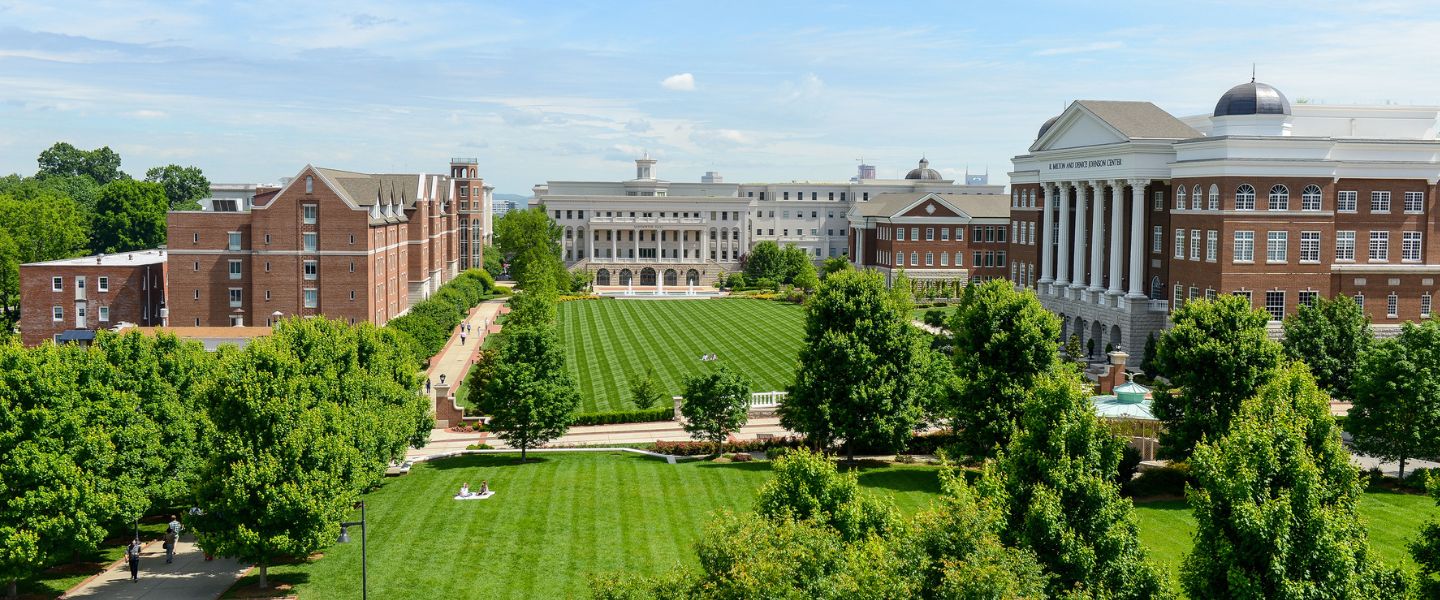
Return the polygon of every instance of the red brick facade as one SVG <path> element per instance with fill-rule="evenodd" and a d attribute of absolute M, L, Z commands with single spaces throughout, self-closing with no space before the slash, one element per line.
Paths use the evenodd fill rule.
<path fill-rule="evenodd" d="M 166 263 L 164 250 L 149 250 L 115 255 L 88 257 L 22 265 L 20 269 L 22 307 L 20 325 L 23 343 L 28 346 L 37 345 L 66 331 L 108 329 L 125 321 L 140 326 L 162 325 L 165 306 Z"/>
<path fill-rule="evenodd" d="M 878 206 L 859 205 L 852 214 L 848 242 L 850 248 L 859 250 L 853 260 L 858 266 L 875 268 L 887 273 L 901 269 L 914 280 L 981 280 L 1009 276 L 1012 227 L 1004 204 L 998 196 L 955 194 L 880 194 L 874 201 Z"/>

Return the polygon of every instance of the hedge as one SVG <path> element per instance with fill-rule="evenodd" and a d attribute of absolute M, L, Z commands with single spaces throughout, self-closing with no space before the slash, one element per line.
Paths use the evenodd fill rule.
<path fill-rule="evenodd" d="M 758 452 L 763 451 L 769 453 L 772 449 L 781 448 L 791 449 L 801 447 L 803 443 L 803 438 L 786 436 L 763 439 L 732 441 L 727 441 L 724 447 L 727 452 Z M 714 454 L 716 444 L 706 441 L 677 441 L 673 442 L 656 441 L 650 449 L 658 453 L 679 456 L 694 456 Z"/>
<path fill-rule="evenodd" d="M 667 406 L 659 408 L 624 411 L 589 413 L 582 413 L 575 415 L 575 420 L 570 424 L 574 426 L 581 426 L 670 421 L 674 418 L 674 407 Z"/>
<path fill-rule="evenodd" d="M 495 284 L 489 274 L 480 269 L 470 269 L 440 287 L 432 296 L 412 306 L 407 313 L 388 322 L 385 327 L 394 331 L 410 346 L 418 362 L 422 364 L 441 350 L 451 334 L 472 308 L 495 294 Z"/>

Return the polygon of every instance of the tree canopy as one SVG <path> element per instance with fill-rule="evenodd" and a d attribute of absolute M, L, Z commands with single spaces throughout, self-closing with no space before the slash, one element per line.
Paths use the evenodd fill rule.
<path fill-rule="evenodd" d="M 1440 596 L 1440 520 L 1432 520 L 1422 527 L 1420 536 L 1412 542 L 1410 547 L 1413 558 L 1420 567 L 1419 590 L 1423 597 L 1435 598 Z M 1440 476 L 1430 476 L 1429 481 L 1429 492 L 1440 504 Z"/>
<path fill-rule="evenodd" d="M 125 252 L 159 247 L 166 243 L 166 214 L 169 209 L 169 201 L 162 186 L 156 183 L 134 181 L 126 179 L 107 184 L 102 190 L 96 209 L 94 228 L 94 245 L 99 251 L 107 253 Z"/>
<path fill-rule="evenodd" d="M 551 327 L 532 326 L 513 330 L 506 335 L 498 356 L 497 365 L 477 406 L 479 410 L 492 417 L 489 425 L 496 435 L 521 451 L 521 461 L 525 460 L 527 451 L 564 434 L 573 420 L 573 414 L 580 401 L 579 393 L 565 366 L 564 353 L 558 338 Z"/>
<path fill-rule="evenodd" d="M 160 167 L 153 167 L 146 172 L 145 181 L 160 184 L 163 188 L 169 203 L 169 210 L 201 210 L 198 200 L 209 196 L 210 182 L 203 174 L 200 168 L 193 166 L 183 167 L 173 164 Z"/>
<path fill-rule="evenodd" d="M 1214 300 L 1192 299 L 1171 315 L 1173 326 L 1157 340 L 1155 361 L 1162 374 L 1181 391 L 1178 396 L 1165 393 L 1157 393 L 1152 410 L 1166 428 L 1161 440 L 1161 452 L 1174 458 L 1185 459 L 1202 437 L 1216 438 L 1228 430 L 1229 422 L 1243 401 L 1251 396 L 1272 377 L 1281 360 L 1282 350 L 1279 344 L 1269 338 L 1266 329 L 1270 314 L 1253 308 L 1248 298 L 1226 294 Z"/>
<path fill-rule="evenodd" d="M 120 171 L 121 159 L 118 154 L 107 146 L 88 151 L 79 149 L 66 142 L 58 142 L 40 153 L 38 160 L 37 177 L 86 175 L 102 186 L 111 182 L 130 178 L 126 174 Z"/>
<path fill-rule="evenodd" d="M 550 218 L 543 205 L 523 210 L 511 210 L 494 222 L 496 245 L 509 263 L 509 271 L 514 275 L 519 286 L 524 288 L 536 285 L 540 278 L 548 278 L 556 290 L 569 290 L 570 278 L 561 259 L 562 254 L 560 240 L 564 230 Z"/>
<path fill-rule="evenodd" d="M 740 429 L 747 422 L 751 383 L 746 378 L 722 365 L 710 372 L 687 377 L 684 384 L 684 399 L 681 405 L 681 412 L 685 419 L 683 426 L 685 431 L 697 439 L 708 441 L 717 444 L 717 452 L 723 451 L 723 443 L 730 434 Z"/>
<path fill-rule="evenodd" d="M 1373 337 L 1368 316 L 1354 299 L 1344 294 L 1329 299 L 1319 298 L 1309 303 L 1302 303 L 1294 314 L 1287 316 L 1284 321 L 1284 337 L 1282 343 L 1288 359 L 1305 361 L 1322 388 L 1336 398 L 1351 399 L 1350 389 L 1361 354 L 1371 345 Z"/>
<path fill-rule="evenodd" d="M 748 280 L 753 281 L 763 278 L 778 280 L 783 279 L 784 269 L 780 247 L 775 241 L 766 240 L 755 243 L 745 256 L 744 263 L 744 272 Z"/>
<path fill-rule="evenodd" d="M 1398 337 L 1378 341 L 1360 355 L 1350 387 L 1354 400 L 1345 423 L 1357 451 L 1389 461 L 1398 461 L 1402 478 L 1407 459 L 1440 455 L 1440 374 L 1433 367 L 1440 363 L 1440 321 L 1428 320 L 1418 324 L 1405 322 Z"/>

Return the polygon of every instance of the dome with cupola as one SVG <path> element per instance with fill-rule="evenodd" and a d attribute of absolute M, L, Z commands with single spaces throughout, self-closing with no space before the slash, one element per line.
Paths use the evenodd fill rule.
<path fill-rule="evenodd" d="M 1257 82 L 1252 79 L 1252 81 L 1234 86 L 1219 99 L 1213 113 L 1214 117 L 1249 115 L 1291 115 L 1291 104 L 1284 94 L 1274 87 L 1264 83 Z"/>
<path fill-rule="evenodd" d="M 906 174 L 905 179 L 910 180 L 926 180 L 941 181 L 945 179 L 937 170 L 929 168 L 929 161 L 922 157 L 917 168 L 911 170 Z"/>

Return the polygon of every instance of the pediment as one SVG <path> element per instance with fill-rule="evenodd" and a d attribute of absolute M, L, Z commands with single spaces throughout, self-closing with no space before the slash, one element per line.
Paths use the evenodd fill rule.
<path fill-rule="evenodd" d="M 1077 102 L 1071 104 L 1050 128 L 1031 147 L 1031 152 L 1106 145 L 1130 141 L 1127 136 Z"/>

